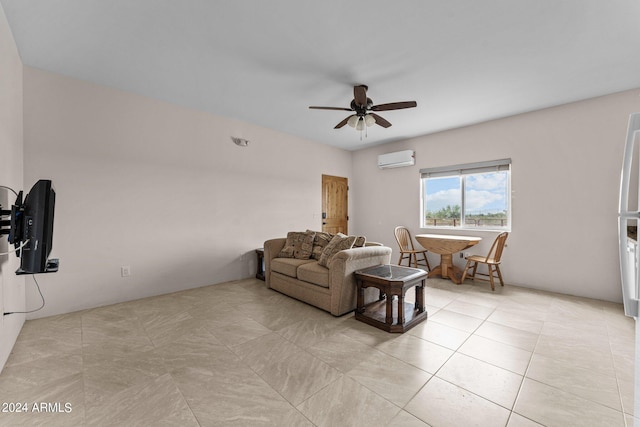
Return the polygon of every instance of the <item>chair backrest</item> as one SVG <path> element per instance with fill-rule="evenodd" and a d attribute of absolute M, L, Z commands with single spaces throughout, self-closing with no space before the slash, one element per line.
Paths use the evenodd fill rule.
<path fill-rule="evenodd" d="M 402 226 L 397 226 L 394 231 L 395 237 L 399 246 L 401 251 L 414 250 L 413 242 L 409 231 L 406 227 Z"/>
<path fill-rule="evenodd" d="M 487 262 L 490 258 L 495 262 L 500 262 L 501 257 L 509 232 L 503 232 L 498 235 L 494 241 L 490 250 L 486 258 Z"/>

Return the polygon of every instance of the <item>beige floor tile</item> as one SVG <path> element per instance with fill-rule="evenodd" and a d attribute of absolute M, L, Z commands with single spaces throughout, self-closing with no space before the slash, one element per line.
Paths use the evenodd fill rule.
<path fill-rule="evenodd" d="M 228 346 L 238 345 L 264 335 L 273 332 L 259 323 L 251 319 L 244 318 L 230 324 L 224 325 L 215 325 L 215 327 L 211 327 L 209 322 L 205 322 L 206 328 L 222 343 Z"/>
<path fill-rule="evenodd" d="M 199 426 L 195 417 L 173 379 L 168 373 L 159 377 L 127 389 L 107 398 L 98 405 L 94 406 L 87 405 L 86 412 L 86 426 L 117 425 L 150 425 Z"/>
<path fill-rule="evenodd" d="M 233 347 L 232 351 L 241 358 L 243 362 L 249 366 L 256 372 L 261 373 L 271 365 L 277 363 L 287 357 L 303 351 L 301 348 L 283 338 L 283 337 L 274 332 L 259 337 Z"/>
<path fill-rule="evenodd" d="M 447 308 L 442 309 L 433 315 L 429 317 L 429 320 L 449 326 L 466 332 L 473 332 L 483 323 L 483 319 L 481 319 L 449 310 L 447 305 Z"/>
<path fill-rule="evenodd" d="M 269 385 L 279 393 L 293 405 L 296 406 L 338 378 L 343 375 L 337 370 L 305 351 L 301 351 L 287 355 L 263 367 L 258 373 Z"/>
<path fill-rule="evenodd" d="M 85 401 L 82 376 L 79 372 L 59 379 L 52 383 L 42 386 L 38 386 L 28 389 L 11 392 L 8 396 L 3 394 L 1 402 L 19 402 L 26 403 L 26 412 L 0 412 L 0 425 L 7 426 L 79 426 L 85 424 Z M 45 409 L 40 404 L 46 404 Z"/>
<path fill-rule="evenodd" d="M 533 333 L 486 321 L 476 330 L 474 334 L 480 336 L 529 351 L 533 351 L 536 346 L 538 335 Z"/>
<path fill-rule="evenodd" d="M 504 303 L 505 297 L 505 291 L 502 287 L 502 292 L 482 291 L 480 287 L 475 286 L 468 292 L 460 294 L 456 299 L 456 301 L 469 303 L 495 309 Z"/>
<path fill-rule="evenodd" d="M 430 379 L 432 375 L 426 372 L 379 351 L 374 350 L 372 354 L 351 370 L 347 375 L 384 398 L 400 407 L 404 406 L 420 389 Z"/>
<path fill-rule="evenodd" d="M 335 322 L 327 318 L 312 318 L 298 321 L 276 331 L 286 339 L 303 348 L 306 348 L 318 343 L 340 332 L 345 329 L 344 322 Z"/>
<path fill-rule="evenodd" d="M 414 416 L 403 410 L 398 413 L 389 423 L 386 427 L 430 427 L 426 423 Z"/>
<path fill-rule="evenodd" d="M 635 386 L 634 375 L 629 377 L 618 377 L 618 384 L 619 388 L 622 407 L 623 413 L 631 415 L 635 415 L 635 404 L 634 400 L 635 394 Z M 640 427 L 640 424 L 637 425 Z"/>
<path fill-rule="evenodd" d="M 489 321 L 498 324 L 538 334 L 541 332 L 544 324 L 544 318 L 546 318 L 546 314 L 539 316 L 541 318 L 532 318 L 537 316 L 532 316 L 528 318 L 521 313 L 502 310 L 496 310 L 486 319 Z"/>
<path fill-rule="evenodd" d="M 54 316 L 50 318 L 26 321 L 20 334 L 17 339 L 7 362 L 7 366 L 30 362 L 41 358 L 65 354 L 78 353 L 82 346 L 83 335 L 80 314 L 73 314 Z"/>
<path fill-rule="evenodd" d="M 400 335 L 389 333 L 352 318 L 344 324 L 347 327 L 341 333 L 361 343 L 368 345 L 375 348 L 377 345 L 397 339 Z M 426 322 L 423 322 L 410 330 L 412 331 Z"/>
<path fill-rule="evenodd" d="M 154 349 L 149 351 L 137 353 L 124 357 L 120 355 L 114 356 L 110 354 L 88 354 L 83 357 L 83 373 L 85 397 L 87 404 L 94 406 L 98 405 L 108 397 L 141 383 L 147 382 L 167 373 L 168 371 L 163 359 Z"/>
<path fill-rule="evenodd" d="M 403 409 L 430 425 L 446 427 L 473 426 L 481 427 L 506 426 L 510 411 L 500 406 L 459 387 L 438 378 L 434 376 L 427 384 Z"/>
<path fill-rule="evenodd" d="M 358 427 L 385 426 L 400 412 L 400 408 L 391 403 L 347 376 L 343 376 L 329 385 L 296 407 L 315 425 L 322 427 L 345 426 Z"/>
<path fill-rule="evenodd" d="M 618 411 L 622 411 L 618 383 L 615 375 L 604 375 L 595 371 L 578 367 L 571 363 L 566 363 L 557 359 L 538 354 L 534 354 L 526 374 L 527 378 L 564 390 L 581 397 L 602 404 Z"/>
<path fill-rule="evenodd" d="M 109 322 L 91 321 L 83 321 L 82 330 L 82 352 L 86 354 L 90 353 L 97 354 L 103 354 L 107 352 L 124 356 L 128 354 L 147 351 L 153 349 L 154 345 L 146 331 L 137 318 L 128 319 L 123 319 Z"/>
<path fill-rule="evenodd" d="M 308 348 L 307 351 L 329 365 L 343 373 L 347 373 L 372 353 L 374 349 L 343 334 L 336 334 Z"/>
<path fill-rule="evenodd" d="M 381 351 L 429 373 L 435 373 L 451 356 L 454 352 L 449 349 L 420 338 L 409 334 L 405 334 L 396 340 L 378 345 L 376 348 Z"/>
<path fill-rule="evenodd" d="M 593 426 L 624 427 L 625 423 L 621 412 L 580 397 L 565 391 L 525 378 L 514 408 L 514 412 L 548 427 L 574 427 Z"/>
<path fill-rule="evenodd" d="M 523 378 L 522 376 L 479 360 L 457 353 L 455 353 L 436 375 L 443 380 L 470 391 L 475 394 L 500 405 L 510 410 L 513 406 Z"/>
<path fill-rule="evenodd" d="M 446 310 L 455 312 L 483 320 L 487 318 L 495 309 L 494 307 L 489 307 L 460 300 L 461 299 L 457 299 L 443 308 L 447 309 Z"/>
<path fill-rule="evenodd" d="M 599 344 L 604 348 L 609 348 L 608 331 L 605 322 L 584 322 L 583 319 L 565 319 L 555 318 L 552 320 L 547 320 L 544 325 L 540 333 L 543 335 L 563 339 L 570 339 L 574 341 L 589 343 L 594 345 Z"/>
<path fill-rule="evenodd" d="M 560 338 L 541 335 L 535 349 L 535 353 L 549 357 L 579 367 L 592 370 L 605 375 L 615 375 L 615 367 L 612 354 L 607 347 L 602 346 L 600 342 L 589 343 L 582 340 L 574 340 L 570 338 Z"/>
<path fill-rule="evenodd" d="M 467 332 L 427 319 L 409 331 L 409 334 L 414 335 L 423 339 L 450 349 L 453 350 L 457 350 L 471 334 Z"/>
<path fill-rule="evenodd" d="M 510 417 L 508 422 L 507 427 L 545 427 L 540 424 L 536 422 L 522 416 L 516 413 L 512 413 Z"/>
<path fill-rule="evenodd" d="M 18 363 L 5 366 L 0 377 L 0 402 L 11 402 L 14 395 L 23 391 L 39 387 L 45 387 L 50 384 L 54 384 L 58 381 L 66 377 L 82 372 L 82 356 L 79 354 L 62 354 L 37 359 L 23 363 Z"/>
<path fill-rule="evenodd" d="M 230 425 L 247 426 L 311 426 L 312 424 L 278 393 L 247 366 L 231 369 L 222 369 L 216 372 L 203 373 L 191 368 L 175 375 L 175 380 L 184 397 L 195 416 L 200 426 L 226 426 Z"/>
<path fill-rule="evenodd" d="M 486 362 L 498 367 L 505 369 L 520 375 L 524 375 L 531 359 L 532 352 L 476 335 L 472 335 L 460 348 L 458 352 Z"/>

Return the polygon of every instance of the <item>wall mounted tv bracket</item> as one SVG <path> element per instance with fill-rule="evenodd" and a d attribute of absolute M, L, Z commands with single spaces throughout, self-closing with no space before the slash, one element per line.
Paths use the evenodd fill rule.
<path fill-rule="evenodd" d="M 15 204 L 13 204 L 10 210 L 3 210 L 0 204 L 0 236 L 4 235 L 8 235 L 8 239 L 9 243 L 14 245 L 16 249 L 18 249 L 23 239 L 23 224 L 24 214 L 23 193 L 21 190 L 18 194 Z M 15 252 L 19 257 L 19 249 Z M 9 219 L 5 219 L 4 217 L 9 217 Z"/>

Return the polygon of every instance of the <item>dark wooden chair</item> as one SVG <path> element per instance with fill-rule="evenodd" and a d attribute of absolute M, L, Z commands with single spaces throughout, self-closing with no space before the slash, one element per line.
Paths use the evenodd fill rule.
<path fill-rule="evenodd" d="M 419 264 L 427 267 L 427 271 L 431 271 L 427 256 L 427 250 L 423 248 L 419 249 L 415 249 L 412 237 L 408 229 L 402 226 L 397 226 L 394 231 L 395 237 L 399 246 L 400 254 L 398 265 L 402 265 L 403 259 L 408 259 L 408 265 L 410 268 L 413 261 L 413 267 L 417 268 Z M 420 261 L 418 258 L 419 254 L 423 257 Z"/>
<path fill-rule="evenodd" d="M 502 287 L 504 283 L 500 269 L 501 258 L 508 235 L 507 231 L 498 235 L 494 241 L 489 252 L 486 256 L 478 255 L 471 255 L 467 257 L 467 262 L 460 282 L 464 282 L 468 271 L 471 267 L 472 271 L 469 277 L 474 281 L 476 275 L 486 276 L 488 279 L 478 279 L 483 280 L 488 280 L 491 285 L 491 289 L 495 291 L 494 278 L 498 278 Z M 488 268 L 488 273 L 486 274 L 477 272 L 478 264 L 486 264 Z"/>

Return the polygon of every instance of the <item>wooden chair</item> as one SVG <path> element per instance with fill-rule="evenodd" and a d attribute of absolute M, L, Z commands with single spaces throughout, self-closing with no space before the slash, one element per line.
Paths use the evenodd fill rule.
<path fill-rule="evenodd" d="M 418 264 L 427 266 L 427 271 L 431 271 L 427 256 L 427 250 L 423 248 L 421 249 L 415 249 L 412 237 L 408 229 L 402 226 L 397 226 L 394 231 L 395 237 L 399 246 L 400 252 L 400 257 L 397 265 L 402 265 L 403 259 L 408 259 L 408 265 L 410 268 L 413 261 L 413 267 L 417 268 Z M 418 260 L 417 254 L 422 254 L 422 260 Z"/>
<path fill-rule="evenodd" d="M 501 257 L 508 235 L 507 231 L 498 235 L 493 243 L 487 256 L 476 255 L 472 255 L 466 258 L 467 262 L 460 282 L 464 282 L 469 268 L 472 268 L 472 272 L 469 277 L 474 281 L 476 274 L 489 277 L 487 279 L 479 279 L 482 280 L 487 280 L 490 282 L 492 291 L 495 291 L 494 280 L 496 272 L 501 285 L 504 286 L 504 284 L 499 265 L 501 261 Z M 488 268 L 488 274 L 480 273 L 477 272 L 478 264 L 486 264 Z"/>

